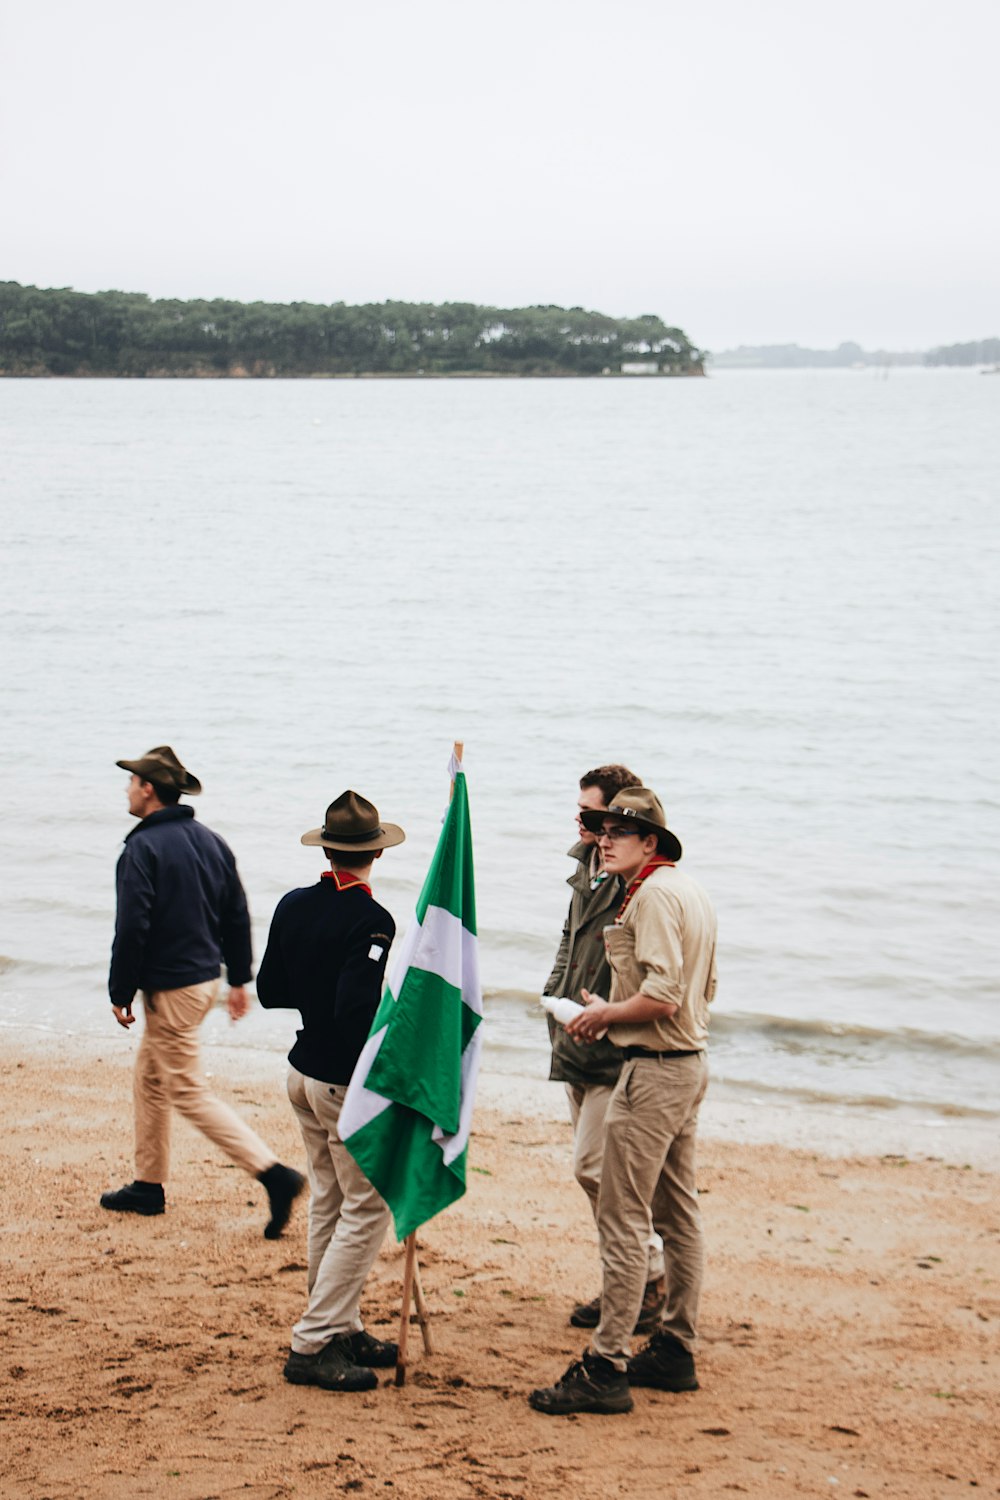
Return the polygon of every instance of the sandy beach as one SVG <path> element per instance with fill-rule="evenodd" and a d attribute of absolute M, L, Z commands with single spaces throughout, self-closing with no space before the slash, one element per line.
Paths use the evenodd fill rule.
<path fill-rule="evenodd" d="M 548 1496 L 884 1496 L 932 1500 L 970 1492 L 999 1494 L 1000 1198 L 995 1170 L 959 1159 L 845 1156 L 709 1137 L 702 1145 L 699 1175 L 710 1255 L 698 1366 L 702 1390 L 680 1396 L 639 1390 L 630 1416 L 547 1418 L 527 1407 L 526 1392 L 557 1377 L 585 1342 L 566 1322 L 571 1302 L 598 1289 L 596 1238 L 569 1167 L 569 1126 L 509 1103 L 502 1081 L 488 1080 L 473 1135 L 468 1195 L 419 1236 L 436 1352 L 426 1356 L 415 1324 L 408 1384 L 353 1397 L 288 1386 L 280 1374 L 290 1328 L 304 1301 L 306 1208 L 302 1200 L 282 1241 L 263 1240 L 264 1192 L 178 1120 L 166 1216 L 146 1220 L 101 1211 L 99 1192 L 131 1178 L 131 1039 L 60 1043 L 10 1028 L 4 1051 L 3 1380 L 0 1494 L 30 1500 L 118 1500 L 138 1496 L 267 1500 L 340 1494 L 527 1500 Z M 216 1088 L 292 1163 L 302 1158 L 296 1129 L 283 1092 L 283 1060 L 211 1047 L 205 1057 Z M 402 1275 L 402 1249 L 389 1240 L 369 1281 L 365 1317 L 375 1333 L 395 1337 Z"/>

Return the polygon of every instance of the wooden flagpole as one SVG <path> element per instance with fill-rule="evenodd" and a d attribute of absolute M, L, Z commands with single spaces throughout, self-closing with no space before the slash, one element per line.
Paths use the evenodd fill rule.
<path fill-rule="evenodd" d="M 416 1232 L 412 1231 L 405 1239 L 406 1252 L 404 1266 L 401 1312 L 397 1359 L 395 1370 L 395 1387 L 405 1386 L 411 1299 L 415 1301 L 417 1316 L 422 1335 L 425 1354 L 433 1354 L 428 1307 L 424 1297 L 417 1257 Z M 454 758 L 461 764 L 464 751 L 464 742 L 455 741 L 453 747 Z M 454 779 L 452 779 L 449 800 L 454 793 Z"/>

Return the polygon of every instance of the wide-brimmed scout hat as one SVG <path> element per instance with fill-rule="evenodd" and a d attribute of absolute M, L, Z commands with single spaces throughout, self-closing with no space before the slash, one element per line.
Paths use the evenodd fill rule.
<path fill-rule="evenodd" d="M 327 809 L 323 827 L 309 831 L 301 836 L 301 844 L 311 846 L 318 846 L 346 852 L 376 850 L 400 844 L 405 840 L 405 832 L 398 825 L 380 821 L 378 810 L 372 803 L 352 790 L 346 790 Z"/>
<path fill-rule="evenodd" d="M 138 776 L 143 780 L 175 788 L 182 794 L 193 796 L 203 791 L 200 781 L 185 769 L 170 746 L 157 746 L 137 760 L 118 760 L 115 765 Z"/>
<path fill-rule="evenodd" d="M 607 809 L 582 809 L 580 813 L 581 822 L 591 833 L 601 833 L 604 819 L 612 814 L 626 820 L 634 820 L 644 832 L 657 834 L 660 855 L 677 862 L 682 856 L 682 845 L 674 833 L 667 827 L 664 809 L 655 792 L 645 787 L 628 787 L 617 792 Z"/>

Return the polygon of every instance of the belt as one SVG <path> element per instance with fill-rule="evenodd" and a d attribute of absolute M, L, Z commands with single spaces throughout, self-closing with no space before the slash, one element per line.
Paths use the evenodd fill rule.
<path fill-rule="evenodd" d="M 639 1046 L 627 1046 L 621 1049 L 625 1059 L 630 1060 L 641 1058 L 651 1058 L 656 1059 L 686 1057 L 700 1055 L 700 1049 L 678 1050 L 661 1050 L 651 1049 Z"/>

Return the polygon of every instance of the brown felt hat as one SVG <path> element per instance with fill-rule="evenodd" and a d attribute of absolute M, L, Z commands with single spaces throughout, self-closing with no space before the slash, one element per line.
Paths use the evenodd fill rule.
<path fill-rule="evenodd" d="M 346 852 L 376 850 L 400 844 L 406 839 L 403 829 L 397 825 L 380 821 L 377 808 L 369 801 L 352 790 L 346 790 L 327 809 L 323 827 L 306 832 L 301 837 L 301 844 L 309 846 L 318 846 Z"/>
<path fill-rule="evenodd" d="M 175 788 L 182 794 L 193 796 L 203 791 L 200 781 L 184 768 L 170 746 L 157 746 L 137 760 L 118 760 L 115 765 L 138 776 L 143 780 Z"/>
<path fill-rule="evenodd" d="M 682 857 L 682 845 L 674 833 L 667 828 L 664 809 L 655 792 L 645 787 L 628 787 L 617 792 L 606 810 L 581 809 L 580 820 L 589 832 L 601 833 L 604 819 L 611 815 L 634 821 L 643 831 L 657 835 L 660 854 L 674 862 Z"/>

